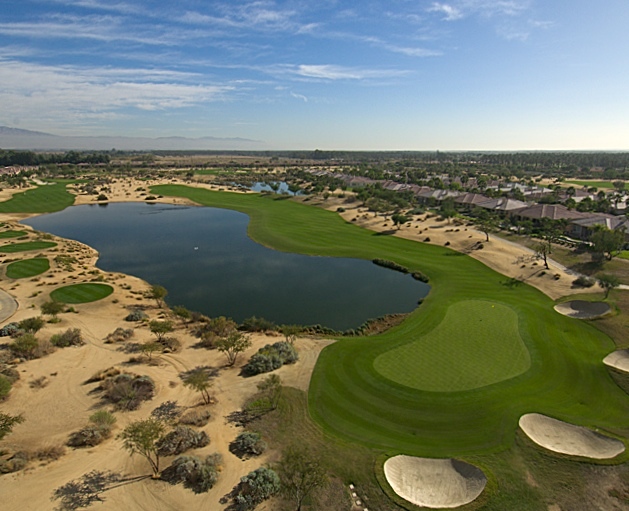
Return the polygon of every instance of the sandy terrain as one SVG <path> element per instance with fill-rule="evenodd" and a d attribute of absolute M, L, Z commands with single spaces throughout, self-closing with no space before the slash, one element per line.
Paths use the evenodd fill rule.
<path fill-rule="evenodd" d="M 622 371 L 629 372 L 629 350 L 618 350 L 611 353 L 604 358 L 603 362 L 607 365 L 615 368 Z"/>
<path fill-rule="evenodd" d="M 561 314 L 578 319 L 591 319 L 598 318 L 610 313 L 612 309 L 611 309 L 610 305 L 604 302 L 589 302 L 581 300 L 575 300 L 558 304 L 553 308 Z"/>
<path fill-rule="evenodd" d="M 486 477 L 480 469 L 461 461 L 449 459 L 430 459 L 399 455 L 387 460 L 384 465 L 384 470 L 387 481 L 399 496 L 419 506 L 431 508 L 455 508 L 469 503 L 476 499 L 483 491 L 487 482 Z"/>
<path fill-rule="evenodd" d="M 606 436 L 586 428 L 574 425 L 539 414 L 526 414 L 520 418 L 519 425 L 523 432 L 535 443 L 549 450 L 559 453 L 596 459 L 608 459 L 613 458 L 625 451 L 625 446 L 621 441 Z"/>

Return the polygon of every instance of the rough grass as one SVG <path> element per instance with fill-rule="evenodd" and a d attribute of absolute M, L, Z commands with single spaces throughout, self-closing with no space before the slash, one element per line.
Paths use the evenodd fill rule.
<path fill-rule="evenodd" d="M 18 243 L 10 244 L 0 247 L 0 252 L 5 253 L 14 253 L 28 251 L 38 250 L 42 250 L 50 248 L 57 246 L 57 243 L 53 242 L 39 241 L 33 241 L 31 242 Z"/>
<path fill-rule="evenodd" d="M 0 231 L 0 239 L 4 239 L 15 238 L 23 236 L 24 236 L 28 233 L 26 231 L 8 230 L 4 231 Z"/>
<path fill-rule="evenodd" d="M 60 211 L 74 204 L 74 196 L 66 190 L 66 182 L 57 182 L 54 184 L 38 186 L 37 188 L 14 194 L 12 198 L 4 202 L 0 203 L 0 213 L 43 213 Z"/>
<path fill-rule="evenodd" d="M 173 185 L 152 187 L 152 193 L 187 197 L 203 205 L 240 210 L 250 215 L 249 234 L 256 241 L 280 250 L 327 256 L 389 259 L 414 271 L 420 270 L 430 278 L 431 292 L 420 307 L 400 325 L 380 336 L 345 339 L 324 349 L 317 362 L 309 389 L 309 413 L 329 435 L 389 453 L 439 457 L 461 456 L 496 452 L 510 448 L 513 444 L 519 418 L 523 413 L 539 412 L 573 423 L 627 436 L 626 416 L 629 412 L 629 398 L 612 380 L 601 361 L 614 347 L 611 339 L 587 323 L 562 316 L 553 310 L 554 302 L 537 290 L 524 284 L 516 288 L 501 285 L 505 278 L 468 256 L 452 258 L 450 249 L 392 237 L 379 236 L 346 222 L 334 213 L 283 200 L 258 195 L 216 192 Z M 423 391 L 402 385 L 382 376 L 374 367 L 374 361 L 385 352 L 416 341 L 434 330 L 443 320 L 450 306 L 468 300 L 486 300 L 509 308 L 518 315 L 519 334 L 531 357 L 531 369 L 514 378 L 477 389 L 448 393 Z"/>
<path fill-rule="evenodd" d="M 585 186 L 589 188 L 591 187 L 595 187 L 599 189 L 614 189 L 613 181 L 600 181 L 578 180 L 571 180 L 564 182 L 569 185 L 574 185 L 582 187 Z M 628 187 L 628 183 L 625 183 L 625 190 L 629 189 Z"/>
<path fill-rule="evenodd" d="M 71 285 L 56 289 L 50 293 L 50 298 L 55 301 L 68 304 L 77 304 L 93 302 L 104 298 L 113 293 L 113 288 L 107 284 L 91 283 L 80 283 Z"/>
<path fill-rule="evenodd" d="M 481 300 L 469 300 L 456 303 L 449 307 L 443 321 L 432 331 L 412 342 L 386 352 L 376 358 L 374 366 L 381 375 L 393 381 L 416 389 L 437 392 L 451 392 L 479 388 L 515 377 L 529 369 L 531 363 L 529 354 L 519 334 L 517 313 L 503 305 Z"/>
<path fill-rule="evenodd" d="M 27 259 L 14 262 L 9 264 L 6 269 L 6 277 L 13 279 L 18 279 L 36 276 L 49 270 L 50 266 L 50 263 L 48 259 L 43 257 L 37 257 L 39 258 Z"/>

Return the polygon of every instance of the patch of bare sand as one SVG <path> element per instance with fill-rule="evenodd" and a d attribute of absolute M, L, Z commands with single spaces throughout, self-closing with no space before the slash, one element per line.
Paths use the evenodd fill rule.
<path fill-rule="evenodd" d="M 629 350 L 618 350 L 611 353 L 604 358 L 603 362 L 607 365 L 622 371 L 629 372 Z"/>
<path fill-rule="evenodd" d="M 484 490 L 487 480 L 482 471 L 475 466 L 453 459 L 430 459 L 399 455 L 387 460 L 384 465 L 385 476 L 389 484 L 400 497 L 416 505 L 431 508 L 456 508 L 474 501 Z"/>
<path fill-rule="evenodd" d="M 53 510 L 57 505 L 49 499 L 56 488 L 93 470 L 113 471 L 131 478 L 151 473 L 147 463 L 139 456 L 130 457 L 116 436 L 130 421 L 147 418 L 155 407 L 166 401 L 176 401 L 183 407 L 203 407 L 199 395 L 182 385 L 180 373 L 198 366 L 212 366 L 220 369 L 212 390 L 216 402 L 208 407 L 212 415 L 209 424 L 203 428 L 211 438 L 210 446 L 187 453 L 202 456 L 217 452 L 223 457 L 219 482 L 209 493 L 197 495 L 179 485 L 175 486 L 148 478 L 119 486 L 104 493 L 99 509 L 108 510 L 128 509 L 154 511 L 182 509 L 190 510 L 223 509 L 220 499 L 234 487 L 244 475 L 278 455 L 270 452 L 261 457 L 243 461 L 229 452 L 229 444 L 242 430 L 226 420 L 231 413 L 240 410 L 245 401 L 257 391 L 256 384 L 267 375 L 248 378 L 239 375 L 241 367 L 256 350 L 268 343 L 276 342 L 280 338 L 257 334 L 252 337 L 253 345 L 240 358 L 236 367 L 226 369 L 224 356 L 220 352 L 194 348 L 197 341 L 182 324 L 175 320 L 177 327 L 174 334 L 182 343 L 182 351 L 158 356 L 159 365 L 127 364 L 130 354 L 119 351 L 117 345 L 104 343 L 105 337 L 119 327 L 136 329 L 131 342 L 141 343 L 153 338 L 146 324 L 125 322 L 124 318 L 133 306 L 143 307 L 151 319 L 159 319 L 165 312 L 143 294 L 150 286 L 139 278 L 100 271 L 94 267 L 98 255 L 95 250 L 74 241 L 53 237 L 59 246 L 36 253 L 49 257 L 51 269 L 38 277 L 16 280 L 4 279 L 0 281 L 0 288 L 15 298 L 20 305 L 10 321 L 17 321 L 40 314 L 40 306 L 49 299 L 49 292 L 63 285 L 100 279 L 115 288 L 113 294 L 98 302 L 74 305 L 75 313 L 61 313 L 59 323 L 46 325 L 37 335 L 41 340 L 71 328 L 80 328 L 86 341 L 85 346 L 60 349 L 45 357 L 15 365 L 21 377 L 14 386 L 8 399 L 0 405 L 3 413 L 23 414 L 26 420 L 1 442 L 2 449 L 14 452 L 21 450 L 31 451 L 65 444 L 69 434 L 87 424 L 89 416 L 102 406 L 98 395 L 92 392 L 97 385 L 83 383 L 97 372 L 113 366 L 129 372 L 149 375 L 156 383 L 155 397 L 134 412 L 116 412 L 117 421 L 112 437 L 96 447 L 85 449 L 69 449 L 59 460 L 48 463 L 32 462 L 25 471 L 0 476 L 0 489 L 3 510 Z M 301 358 L 295 365 L 285 366 L 277 371 L 285 384 L 306 390 L 319 351 L 331 341 L 300 338 L 295 341 Z M 0 255 L 0 263 L 34 257 L 35 253 Z M 58 255 L 69 255 L 75 259 L 69 265 L 54 259 Z M 27 230 L 31 239 L 37 239 L 38 234 L 18 224 L 10 226 Z M 1 220 L 13 223 L 13 217 L 4 214 Z M 42 379 L 43 385 L 31 387 L 30 383 Z M 162 468 L 167 467 L 172 459 L 162 459 Z M 272 503 L 267 503 L 258 509 L 272 509 Z M 1 240 L 2 245 L 12 240 Z"/>
<path fill-rule="evenodd" d="M 593 319 L 601 317 L 608 314 L 612 311 L 610 305 L 604 302 L 591 302 L 580 300 L 575 300 L 558 304 L 553 308 L 559 313 L 573 318 L 582 319 Z"/>
<path fill-rule="evenodd" d="M 550 269 L 546 270 L 542 262 L 538 261 L 533 251 L 516 243 L 507 240 L 494 234 L 490 234 L 490 240 L 486 242 L 486 235 L 465 222 L 447 221 L 440 221 L 438 217 L 425 214 L 416 216 L 398 229 L 391 220 L 370 212 L 366 208 L 348 206 L 343 200 L 330 198 L 316 204 L 331 211 L 336 211 L 340 206 L 346 210 L 339 213 L 346 221 L 376 232 L 387 232 L 394 236 L 447 247 L 475 258 L 501 274 L 530 284 L 554 299 L 574 293 L 572 282 L 576 277 L 567 272 L 563 266 L 549 259 L 548 261 Z M 578 292 L 598 292 L 595 288 L 585 288 Z"/>
<path fill-rule="evenodd" d="M 598 459 L 609 459 L 617 456 L 625 451 L 625 446 L 621 441 L 601 434 L 584 427 L 574 425 L 536 413 L 523 415 L 520 419 L 519 425 L 523 432 L 535 443 L 549 450 L 563 454 Z"/>

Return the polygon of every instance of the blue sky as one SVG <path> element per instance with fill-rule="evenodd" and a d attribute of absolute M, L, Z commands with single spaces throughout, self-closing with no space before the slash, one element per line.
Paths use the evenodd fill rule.
<path fill-rule="evenodd" d="M 2 0 L 0 12 L 0 125 L 67 135 L 186 136 L 240 137 L 260 141 L 259 147 L 274 149 L 395 149 L 424 150 L 629 149 L 629 2 L 625 0 L 377 0 L 347 1 L 263 0 L 257 1 L 155 0 Z"/>

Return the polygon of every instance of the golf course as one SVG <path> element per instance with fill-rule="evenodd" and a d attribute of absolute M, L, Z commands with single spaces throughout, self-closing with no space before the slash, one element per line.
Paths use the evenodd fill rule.
<path fill-rule="evenodd" d="M 553 308 L 554 302 L 537 290 L 525 284 L 510 287 L 504 277 L 471 258 L 442 247 L 384 236 L 350 225 L 334 213 L 283 200 L 260 196 L 207 191 L 176 185 L 153 186 L 153 193 L 187 198 L 202 205 L 240 210 L 250 215 L 249 235 L 255 240 L 274 249 L 327 256 L 387 259 L 430 277 L 431 293 L 401 325 L 375 337 L 344 339 L 324 349 L 315 368 L 309 391 L 309 414 L 328 434 L 391 454 L 442 457 L 473 455 L 500 451 L 513 445 L 519 418 L 526 413 L 540 413 L 571 423 L 604 431 L 614 437 L 626 434 L 625 419 L 629 410 L 629 397 L 615 384 L 601 360 L 615 348 L 611 339 L 587 323 L 560 315 Z"/>

